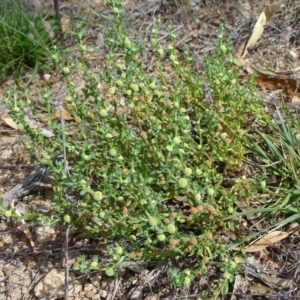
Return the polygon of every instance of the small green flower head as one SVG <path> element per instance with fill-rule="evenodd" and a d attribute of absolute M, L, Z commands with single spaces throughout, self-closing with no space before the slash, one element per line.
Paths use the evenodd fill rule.
<path fill-rule="evenodd" d="M 69 223 L 71 222 L 71 219 L 70 215 L 67 214 L 63 216 L 65 217 L 63 218 L 64 220 L 64 222 Z"/>
<path fill-rule="evenodd" d="M 185 275 L 190 276 L 191 274 L 191 270 L 189 269 L 185 269 L 184 272 Z"/>
<path fill-rule="evenodd" d="M 96 261 L 92 261 L 90 265 L 91 268 L 93 269 L 98 267 L 98 262 Z"/>
<path fill-rule="evenodd" d="M 85 52 L 87 48 L 87 46 L 85 45 L 81 45 L 80 48 L 83 52 Z"/>
<path fill-rule="evenodd" d="M 131 41 L 127 38 L 129 37 L 126 37 L 125 40 L 125 44 L 126 48 L 131 49 L 132 45 Z"/>
<path fill-rule="evenodd" d="M 115 87 L 110 87 L 112 88 L 109 88 L 108 92 L 110 95 L 114 95 L 116 91 Z"/>
<path fill-rule="evenodd" d="M 180 145 L 181 141 L 180 137 L 176 136 L 178 137 L 174 137 L 173 139 L 173 143 L 178 145 L 179 143 Z"/>
<path fill-rule="evenodd" d="M 150 216 L 148 219 L 148 221 L 151 227 L 154 227 L 158 225 L 158 220 L 154 217 Z"/>
<path fill-rule="evenodd" d="M 70 102 L 72 101 L 72 99 L 71 95 L 67 95 L 65 98 L 65 101 Z"/>
<path fill-rule="evenodd" d="M 157 32 L 156 28 L 153 28 L 151 31 L 152 34 L 156 34 Z"/>
<path fill-rule="evenodd" d="M 136 241 L 137 239 L 135 235 L 130 235 L 129 238 L 131 241 Z"/>
<path fill-rule="evenodd" d="M 135 106 L 134 103 L 133 104 L 132 102 L 128 104 L 128 108 L 130 109 L 134 109 Z"/>
<path fill-rule="evenodd" d="M 226 280 L 230 279 L 231 275 L 228 271 L 225 271 L 223 274 L 223 278 Z"/>
<path fill-rule="evenodd" d="M 228 210 L 227 208 L 228 213 L 232 214 L 234 212 L 234 208 L 232 207 L 228 207 Z"/>
<path fill-rule="evenodd" d="M 172 152 L 173 150 L 173 149 L 172 145 L 167 145 L 166 147 L 167 151 Z"/>
<path fill-rule="evenodd" d="M 176 226 L 173 224 L 171 223 L 167 225 L 167 230 L 170 234 L 174 234 L 176 231 Z"/>
<path fill-rule="evenodd" d="M 230 264 L 230 269 L 234 270 L 237 266 L 237 263 L 235 261 L 231 261 Z"/>
<path fill-rule="evenodd" d="M 188 181 L 184 178 L 180 178 L 178 181 L 178 186 L 179 184 L 180 188 L 186 188 L 188 184 Z"/>
<path fill-rule="evenodd" d="M 132 94 L 132 90 L 131 89 L 127 89 L 129 90 L 126 90 L 126 95 L 130 96 Z"/>
<path fill-rule="evenodd" d="M 124 84 L 122 80 L 117 80 L 116 83 L 117 86 L 122 87 Z"/>
<path fill-rule="evenodd" d="M 227 138 L 228 137 L 227 133 L 224 132 L 220 134 L 220 136 L 223 140 Z"/>
<path fill-rule="evenodd" d="M 87 183 L 85 179 L 83 179 L 80 181 L 80 185 L 85 186 Z"/>
<path fill-rule="evenodd" d="M 106 268 L 105 271 L 106 275 L 110 277 L 114 275 L 114 269 L 112 268 Z"/>
<path fill-rule="evenodd" d="M 154 92 L 153 92 L 155 96 L 160 97 L 161 97 L 161 92 L 160 91 L 155 89 Z"/>
<path fill-rule="evenodd" d="M 171 62 L 174 62 L 176 59 L 175 55 L 172 54 L 172 56 L 171 54 L 169 58 Z"/>
<path fill-rule="evenodd" d="M 106 109 L 101 109 L 100 111 L 100 115 L 101 117 L 105 117 L 109 114 L 108 113 Z"/>
<path fill-rule="evenodd" d="M 157 45 L 158 44 L 158 40 L 156 38 L 152 38 L 151 41 L 151 42 L 153 45 Z"/>
<path fill-rule="evenodd" d="M 82 158 L 87 161 L 90 160 L 90 156 L 88 155 L 82 155 Z"/>
<path fill-rule="evenodd" d="M 162 49 L 158 49 L 157 51 L 160 57 L 161 56 L 162 56 L 164 52 L 163 51 Z"/>
<path fill-rule="evenodd" d="M 95 193 L 94 191 L 93 197 L 96 201 L 100 201 L 103 197 L 103 196 L 102 192 L 98 191 L 96 191 Z"/>
<path fill-rule="evenodd" d="M 226 53 L 227 49 L 225 45 L 222 44 L 220 47 L 221 51 L 224 53 Z"/>
<path fill-rule="evenodd" d="M 165 240 L 166 238 L 165 234 L 157 234 L 157 236 L 156 236 L 158 241 L 162 241 L 161 242 Z"/>
<path fill-rule="evenodd" d="M 184 169 L 184 174 L 189 177 L 189 175 L 190 177 L 192 173 L 192 169 L 187 167 L 187 168 Z"/>
<path fill-rule="evenodd" d="M 185 276 L 184 279 L 184 283 L 183 283 L 185 287 L 186 285 L 186 287 L 190 285 L 191 281 L 191 278 L 189 276 Z"/>
<path fill-rule="evenodd" d="M 20 123 L 17 125 L 18 129 L 18 130 L 23 131 L 24 129 L 24 125 Z"/>
<path fill-rule="evenodd" d="M 114 138 L 113 137 L 113 135 L 109 133 L 108 133 L 104 136 L 108 139 Z"/>
<path fill-rule="evenodd" d="M 139 86 L 137 84 L 133 83 L 132 84 L 131 82 L 130 87 L 134 92 L 138 92 L 139 90 Z"/>
<path fill-rule="evenodd" d="M 102 210 L 99 214 L 100 219 L 101 218 L 104 218 L 106 215 L 107 214 L 103 211 Z"/>
<path fill-rule="evenodd" d="M 207 194 L 210 196 L 214 195 L 214 191 L 215 192 L 213 188 L 209 188 L 207 191 Z"/>
<path fill-rule="evenodd" d="M 120 12 L 120 11 L 116 6 L 115 8 L 114 6 L 113 11 L 115 14 L 119 14 Z"/>
<path fill-rule="evenodd" d="M 5 217 L 10 218 L 12 216 L 12 212 L 10 210 L 6 210 L 5 213 Z"/>
<path fill-rule="evenodd" d="M 201 195 L 202 194 L 198 193 L 194 195 L 195 197 L 195 199 L 198 203 L 201 199 Z"/>
<path fill-rule="evenodd" d="M 148 203 L 146 199 L 141 199 L 140 202 L 141 205 L 146 205 Z"/>
<path fill-rule="evenodd" d="M 116 254 L 121 255 L 123 252 L 123 248 L 121 246 L 117 246 L 115 249 Z"/>
<path fill-rule="evenodd" d="M 117 150 L 114 148 L 110 149 L 109 152 L 110 156 L 116 156 L 117 154 Z"/>
<path fill-rule="evenodd" d="M 154 83 L 150 83 L 149 86 L 149 88 L 154 89 L 156 88 L 156 85 Z"/>
<path fill-rule="evenodd" d="M 70 73 L 70 69 L 68 67 L 64 67 L 62 70 L 65 75 L 66 75 Z"/>

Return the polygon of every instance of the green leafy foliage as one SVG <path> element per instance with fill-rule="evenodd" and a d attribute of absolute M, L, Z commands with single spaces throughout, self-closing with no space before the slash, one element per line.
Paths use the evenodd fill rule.
<path fill-rule="evenodd" d="M 92 270 L 103 270 L 110 276 L 115 275 L 115 269 L 121 265 L 125 258 L 160 259 L 178 259 L 188 255 L 197 257 L 197 262 L 182 274 L 175 269 L 170 271 L 170 280 L 176 285 L 184 284 L 188 286 L 194 277 L 205 273 L 210 262 L 215 259 L 220 260 L 220 269 L 224 274 L 219 287 L 221 292 L 225 294 L 238 266 L 229 255 L 223 231 L 234 231 L 231 221 L 227 218 L 235 215 L 235 201 L 248 195 L 250 191 L 248 182 L 241 177 L 240 168 L 245 150 L 244 138 L 249 126 L 248 119 L 254 115 L 259 118 L 263 111 L 258 102 L 251 82 L 243 86 L 238 83 L 238 75 L 232 68 L 231 46 L 221 30 L 214 52 L 205 57 L 205 77 L 193 72 L 192 63 L 188 49 L 181 57 L 175 48 L 176 37 L 172 32 L 172 24 L 169 24 L 170 38 L 169 46 L 162 50 L 157 35 L 161 20 L 152 31 L 152 44 L 155 55 L 154 70 L 150 76 L 144 67 L 141 55 L 141 45 L 127 37 L 121 21 L 120 12 L 122 8 L 119 2 L 111 1 L 113 14 L 110 20 L 114 26 L 112 30 L 106 32 L 106 44 L 108 51 L 105 69 L 97 76 L 90 73 L 84 59 L 86 48 L 82 43 L 83 27 L 78 23 L 74 34 L 82 61 L 66 66 L 61 62 L 59 50 L 51 56 L 64 78 L 68 91 L 65 104 L 72 119 L 64 122 L 66 139 L 64 144 L 61 123 L 52 117 L 54 112 L 50 101 L 45 101 L 45 109 L 49 115 L 47 126 L 56 136 L 48 140 L 24 123 L 24 106 L 30 106 L 34 116 L 39 116 L 35 107 L 30 101 L 26 103 L 16 100 L 13 106 L 13 113 L 20 126 L 29 137 L 24 144 L 35 160 L 41 160 L 51 172 L 54 183 L 54 192 L 52 198 L 53 213 L 43 215 L 48 222 L 64 222 L 89 236 L 96 237 L 103 242 L 111 242 L 107 249 L 110 261 L 100 261 L 95 258 L 90 263 L 82 256 L 75 267 L 82 272 Z M 83 72 L 86 84 L 81 93 L 77 91 L 70 74 L 78 71 Z M 53 162 L 52 157 L 63 152 L 64 146 L 70 168 L 68 176 L 63 162 Z M 44 91 L 44 98 L 49 99 L 48 92 Z M 9 98 L 14 97 L 14 91 L 10 91 Z M 99 82 L 103 88 L 99 93 Z M 206 92 L 201 88 L 206 85 Z M 121 51 L 123 59 L 119 59 Z"/>
<path fill-rule="evenodd" d="M 255 182 L 258 190 L 273 196 L 271 201 L 266 202 L 263 198 L 259 200 L 260 204 L 265 208 L 258 208 L 255 212 L 267 212 L 273 215 L 279 212 L 284 212 L 289 215 L 292 214 L 291 217 L 282 220 L 273 226 L 282 226 L 299 218 L 299 197 L 300 179 L 298 170 L 300 166 L 300 154 L 299 150 L 300 144 L 299 134 L 300 126 L 299 119 L 293 117 L 282 107 L 277 107 L 277 114 L 279 117 L 278 124 L 269 118 L 267 121 L 268 129 L 267 133 L 260 130 L 256 130 L 256 141 L 252 138 L 248 139 L 246 145 L 250 152 L 256 156 L 255 161 L 245 157 L 244 161 L 260 172 L 261 176 L 256 178 Z"/>
<path fill-rule="evenodd" d="M 48 57 L 50 53 L 48 49 L 52 42 L 54 41 L 57 34 L 57 28 L 52 21 L 48 21 L 43 17 L 32 12 L 23 12 L 13 0 L 10 6 L 8 0 L 3 0 L 1 5 L 2 9 L 0 15 L 0 67 L 1 71 L 0 75 L 0 79 L 2 79 L 9 73 L 13 73 L 17 79 L 26 67 L 32 68 L 37 67 L 37 63 Z"/>

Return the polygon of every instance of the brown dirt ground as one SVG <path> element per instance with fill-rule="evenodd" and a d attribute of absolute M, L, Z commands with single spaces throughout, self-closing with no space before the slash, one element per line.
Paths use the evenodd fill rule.
<path fill-rule="evenodd" d="M 104 260 L 105 254 L 101 246 L 97 241 L 84 239 L 72 232 L 68 233 L 65 228 L 47 228 L 29 223 L 23 224 L 17 221 L 8 223 L 0 219 L 0 300 L 5 299 L 17 300 L 22 299 L 143 299 L 148 300 L 195 299 L 200 295 L 206 295 L 208 299 L 213 297 L 212 288 L 218 275 L 217 270 L 212 266 L 207 275 L 197 279 L 187 288 L 178 288 L 168 285 L 167 268 L 176 266 L 183 269 L 186 264 L 192 263 L 192 257 L 178 262 L 160 263 L 150 262 L 146 263 L 128 262 L 120 272 L 118 278 L 111 278 L 96 272 L 83 275 L 72 271 L 69 272 L 70 280 L 65 298 L 65 276 L 66 266 L 71 267 L 77 257 L 84 255 L 100 254 Z M 149 33 L 158 14 L 162 14 L 162 27 L 159 33 L 162 47 L 167 44 L 167 21 L 171 19 L 174 23 L 174 30 L 178 36 L 177 48 L 180 52 L 186 44 L 190 47 L 195 64 L 195 72 L 203 72 L 202 61 L 203 55 L 211 50 L 216 39 L 220 23 L 225 25 L 227 36 L 232 40 L 235 54 L 243 43 L 248 40 L 265 3 L 258 0 L 205 1 L 189 0 L 178 1 L 178 7 L 170 6 L 167 1 L 151 0 L 130 0 L 124 2 L 125 7 L 123 16 L 132 38 L 149 45 Z M 300 299 L 298 289 L 299 233 L 296 232 L 285 240 L 255 254 L 239 274 L 225 299 Z M 260 40 L 250 48 L 247 57 L 247 64 L 252 64 L 259 68 L 275 72 L 285 80 L 294 79 L 297 85 L 300 74 L 299 60 L 300 0 L 284 1 L 276 14 L 266 23 L 264 32 Z M 20 143 L 20 133 L 9 126 L 9 111 L 1 103 L 4 96 L 4 88 L 14 83 L 9 78 L 2 86 L 0 93 L 0 195 L 14 186 L 27 174 L 34 169 Z M 299 99 L 296 91 L 288 92 L 285 88 L 286 84 L 272 79 L 268 85 L 264 80 L 260 85 L 260 96 L 266 105 L 266 109 L 273 113 L 276 101 L 284 101 L 293 113 L 297 110 Z M 29 87 L 29 95 L 38 105 L 40 88 L 48 86 L 53 98 L 58 102 L 65 98 L 64 83 L 54 69 L 37 75 Z M 95 44 L 96 48 L 86 54 L 91 72 L 96 72 L 105 67 L 103 40 L 103 29 L 98 26 L 90 26 L 85 36 L 86 43 Z M 38 189 L 22 199 L 23 203 L 45 208 L 49 206 L 49 196 L 51 192 L 51 183 L 44 181 Z M 71 15 L 94 21 L 105 25 L 102 20 L 92 16 L 88 10 L 83 10 L 72 0 L 62 4 L 60 8 L 64 15 L 66 24 L 70 21 Z M 105 0 L 90 0 L 85 3 L 101 13 L 109 13 Z M 74 74 L 73 80 L 80 91 L 85 83 L 80 74 Z M 42 2 L 42 9 L 52 9 L 48 2 Z M 149 60 L 148 69 L 152 73 L 152 64 L 151 57 L 145 57 Z M 98 86 L 102 93 L 106 93 L 106 87 Z M 28 80 L 30 72 L 22 79 Z M 76 59 L 76 54 L 71 53 L 72 59 Z M 268 271 L 263 273 L 257 271 L 261 269 Z"/>

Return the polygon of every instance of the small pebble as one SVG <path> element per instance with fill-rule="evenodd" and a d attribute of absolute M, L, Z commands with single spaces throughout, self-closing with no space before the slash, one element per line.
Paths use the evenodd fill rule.
<path fill-rule="evenodd" d="M 44 74 L 43 76 L 44 80 L 49 81 L 51 77 L 51 75 L 49 74 Z"/>

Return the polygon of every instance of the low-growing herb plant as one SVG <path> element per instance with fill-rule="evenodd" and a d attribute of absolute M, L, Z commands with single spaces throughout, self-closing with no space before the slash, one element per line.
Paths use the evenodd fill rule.
<path fill-rule="evenodd" d="M 63 144 L 61 123 L 52 117 L 55 109 L 48 104 L 49 117 L 47 127 L 53 131 L 55 138 L 46 139 L 25 123 L 23 118 L 24 106 L 28 105 L 38 119 L 38 113 L 33 104 L 15 101 L 13 113 L 20 126 L 31 138 L 25 141 L 26 148 L 33 153 L 33 159 L 41 161 L 48 166 L 54 181 L 52 200 L 53 214 L 44 216 L 51 222 L 62 222 L 102 241 L 117 243 L 106 247 L 110 261 L 94 259 L 90 263 L 82 256 L 75 267 L 83 272 L 90 270 L 104 270 L 111 277 L 126 258 L 146 259 L 179 259 L 188 255 L 197 257 L 197 261 L 183 275 L 176 270 L 170 270 L 170 280 L 176 285 L 183 284 L 188 286 L 193 279 L 206 273 L 211 261 L 218 259 L 223 276 L 217 288 L 225 295 L 239 262 L 230 256 L 223 235 L 225 231 L 234 231 L 232 223 L 224 219 L 235 214 L 235 201 L 248 195 L 249 183 L 241 177 L 241 167 L 244 150 L 243 140 L 249 126 L 247 119 L 254 114 L 257 118 L 262 111 L 256 99 L 255 92 L 251 83 L 241 86 L 238 82 L 238 75 L 232 68 L 231 44 L 224 39 L 224 31 L 222 27 L 213 53 L 206 56 L 204 78 L 192 71 L 192 61 L 187 49 L 181 57 L 175 46 L 176 37 L 172 32 L 172 25 L 169 23 L 170 39 L 168 47 L 162 48 L 158 38 L 160 19 L 152 32 L 152 44 L 155 54 L 154 70 L 150 76 L 145 69 L 140 52 L 142 46 L 125 35 L 120 15 L 122 7 L 119 1 L 111 1 L 113 28 L 105 34 L 108 53 L 106 59 L 107 67 L 97 76 L 90 73 L 85 63 L 84 55 L 86 50 L 82 42 L 83 26 L 76 26 L 75 36 L 81 56 L 81 63 L 62 67 L 59 52 L 52 54 L 54 62 L 60 70 L 68 89 L 68 95 L 64 100 L 72 119 L 65 122 L 66 140 Z M 70 75 L 78 70 L 82 72 L 87 83 L 80 94 L 76 89 Z M 69 176 L 62 162 L 53 162 L 52 157 L 62 153 L 65 146 L 69 168 Z M 207 86 L 208 96 L 202 90 L 203 84 Z M 122 60 L 116 53 L 123 52 Z M 99 92 L 99 82 L 103 88 Z"/>

